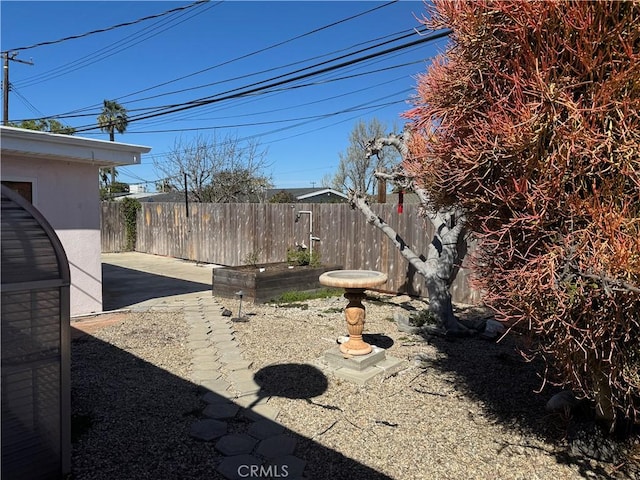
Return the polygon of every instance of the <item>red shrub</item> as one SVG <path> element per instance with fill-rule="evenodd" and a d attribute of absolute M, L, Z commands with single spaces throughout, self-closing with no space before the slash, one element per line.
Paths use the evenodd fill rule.
<path fill-rule="evenodd" d="M 465 209 L 481 246 L 473 261 L 478 286 L 487 292 L 486 300 L 504 320 L 531 334 L 531 350 L 543 356 L 553 368 L 553 380 L 570 386 L 598 403 L 602 417 L 640 420 L 640 4 L 635 2 L 537 2 L 476 0 L 472 2 L 435 1 L 435 9 L 422 21 L 433 29 L 452 28 L 450 49 L 419 78 L 413 109 L 406 113 L 416 133 L 405 166 L 432 193 L 435 206 L 455 204 Z"/>

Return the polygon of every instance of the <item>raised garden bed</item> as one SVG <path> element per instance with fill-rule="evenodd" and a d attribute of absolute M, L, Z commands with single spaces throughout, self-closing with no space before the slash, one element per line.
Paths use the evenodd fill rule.
<path fill-rule="evenodd" d="M 237 291 L 243 291 L 243 300 L 259 303 L 265 303 L 288 291 L 301 291 L 318 289 L 322 287 L 318 279 L 321 274 L 328 271 L 341 269 L 341 266 L 322 266 L 318 267 L 302 266 L 296 266 L 290 267 L 287 262 L 249 266 L 229 267 L 213 269 L 212 278 L 212 290 L 213 296 L 228 298 L 238 298 Z"/>

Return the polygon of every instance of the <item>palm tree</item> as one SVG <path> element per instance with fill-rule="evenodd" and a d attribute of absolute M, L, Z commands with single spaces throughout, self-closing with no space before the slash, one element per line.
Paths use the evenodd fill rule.
<path fill-rule="evenodd" d="M 104 100 L 103 105 L 103 111 L 97 118 L 98 125 L 103 132 L 108 132 L 110 136 L 110 141 L 114 141 L 114 134 L 116 130 L 121 134 L 125 132 L 128 125 L 128 121 L 127 112 L 125 108 L 121 106 L 118 102 L 109 100 Z"/>
<path fill-rule="evenodd" d="M 103 132 L 108 132 L 110 136 L 110 141 L 114 142 L 115 133 L 116 129 L 121 135 L 125 132 L 128 125 L 127 110 L 117 102 L 112 100 L 104 100 L 103 102 L 103 111 L 97 118 L 98 125 Z M 116 174 L 114 166 L 111 169 L 111 184 L 114 183 Z"/>

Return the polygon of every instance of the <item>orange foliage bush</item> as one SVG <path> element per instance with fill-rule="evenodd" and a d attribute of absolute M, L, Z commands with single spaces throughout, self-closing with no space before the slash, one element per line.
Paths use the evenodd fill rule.
<path fill-rule="evenodd" d="M 431 193 L 435 208 L 454 204 L 464 209 L 481 246 L 472 262 L 478 287 L 486 291 L 486 302 L 515 329 L 529 332 L 531 352 L 542 355 L 550 367 L 547 377 L 596 401 L 599 415 L 613 422 L 618 418 L 640 422 L 640 2 L 552 2 L 492 1 L 455 2 L 438 0 L 421 21 L 433 29 L 452 28 L 450 47 L 418 80 L 413 109 L 406 113 L 414 132 L 411 153 L 404 166 Z"/>

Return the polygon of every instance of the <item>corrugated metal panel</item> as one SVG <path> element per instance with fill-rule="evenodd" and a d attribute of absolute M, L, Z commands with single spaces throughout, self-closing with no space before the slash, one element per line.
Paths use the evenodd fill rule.
<path fill-rule="evenodd" d="M 46 233 L 36 219 L 13 201 L 2 195 L 2 213 L 0 226 L 2 233 L 2 257 L 0 274 L 2 283 L 15 283 L 39 280 L 58 279 L 61 275 L 53 244 Z"/>
<path fill-rule="evenodd" d="M 2 186 L 1 251 L 2 284 L 1 303 L 1 347 L 2 478 L 17 479 L 59 479 L 70 471 L 69 298 L 69 268 L 63 249 L 51 227 L 36 210 Z"/>

